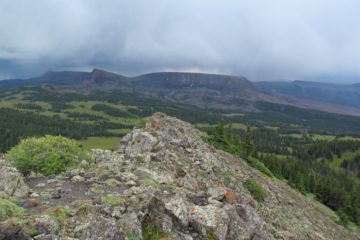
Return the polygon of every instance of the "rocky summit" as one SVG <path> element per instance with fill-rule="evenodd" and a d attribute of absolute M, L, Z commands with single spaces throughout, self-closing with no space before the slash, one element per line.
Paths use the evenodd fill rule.
<path fill-rule="evenodd" d="M 289 187 L 284 181 L 265 176 L 251 167 L 243 160 L 218 150 L 202 140 L 202 133 L 190 124 L 157 112 L 145 128 L 135 129 L 124 137 L 120 143 L 117 151 L 95 149 L 91 151 L 96 162 L 90 164 L 83 160 L 78 167 L 58 175 L 48 177 L 32 175 L 25 178 L 13 167 L 0 159 L 0 239 L 35 239 L 39 240 L 62 239 L 177 239 L 181 240 L 202 239 L 210 240 L 241 239 L 310 239 L 314 240 L 343 239 L 360 239 L 358 230 L 344 227 L 336 223 L 336 217 L 321 204 L 302 195 Z M 258 183 L 266 194 L 260 199 L 245 185 L 250 181 Z"/>

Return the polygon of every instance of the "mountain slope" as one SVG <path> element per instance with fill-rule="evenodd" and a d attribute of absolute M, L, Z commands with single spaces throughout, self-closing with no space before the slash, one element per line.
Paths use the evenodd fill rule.
<path fill-rule="evenodd" d="M 358 239 L 359 230 L 347 229 L 335 223 L 321 205 L 310 200 L 288 187 L 285 182 L 263 176 L 240 159 L 216 149 L 201 140 L 202 133 L 187 123 L 157 112 L 145 128 L 135 129 L 123 138 L 116 152 L 97 150 L 92 151 L 97 163 L 88 167 L 80 167 L 57 176 L 28 178 L 22 181 L 22 177 L 9 166 L 0 162 L 1 185 L 0 190 L 3 196 L 23 198 L 17 202 L 27 209 L 22 215 L 0 220 L 0 234 L 2 238 L 20 236 L 25 239 L 31 234 L 39 239 L 53 239 L 57 236 L 84 239 L 152 239 L 156 236 L 166 239 L 306 239 Z M 267 193 L 264 200 L 258 199 L 252 190 L 247 185 L 248 180 L 255 182 Z M 24 197 L 27 191 L 27 184 L 32 190 L 32 197 Z M 19 185 L 13 184 L 16 179 Z"/>

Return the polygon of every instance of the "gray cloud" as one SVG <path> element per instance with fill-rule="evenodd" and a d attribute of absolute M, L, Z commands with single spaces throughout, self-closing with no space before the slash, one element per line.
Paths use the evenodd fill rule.
<path fill-rule="evenodd" d="M 145 0 L 51 0 L 1 0 L 0 5 L 0 77 L 21 77 L 35 75 L 48 70 L 104 68 L 125 74 L 134 75 L 152 71 L 196 71 L 242 75 L 254 80 L 291 79 L 318 78 L 322 76 L 329 76 L 334 80 L 360 76 L 360 16 L 358 12 L 360 5 L 359 0 L 298 0 L 294 1 L 268 0 L 176 0 L 172 1 L 166 0 L 149 1 Z"/>

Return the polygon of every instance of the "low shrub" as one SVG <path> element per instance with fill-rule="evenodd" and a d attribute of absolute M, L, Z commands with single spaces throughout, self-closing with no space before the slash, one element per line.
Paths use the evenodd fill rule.
<path fill-rule="evenodd" d="M 78 142 L 61 136 L 53 136 L 48 135 L 38 138 L 33 137 L 21 141 L 18 145 L 13 148 L 5 155 L 5 159 L 13 163 L 19 171 L 26 175 L 32 171 L 36 173 L 40 173 L 47 176 L 65 171 L 67 168 L 78 165 L 80 161 L 85 160 L 91 163 L 92 159 L 88 153 L 80 147 Z"/>
<path fill-rule="evenodd" d="M 156 240 L 167 239 L 165 234 L 159 229 L 156 227 L 154 223 L 149 220 L 150 219 L 145 218 L 144 222 L 142 224 L 142 235 L 144 240 Z"/>
<path fill-rule="evenodd" d="M 101 202 L 104 204 L 106 204 L 112 206 L 121 206 L 125 204 L 125 200 L 122 198 L 118 196 L 114 196 L 108 195 L 109 196 L 104 196 L 101 198 Z"/>
<path fill-rule="evenodd" d="M 344 227 L 348 226 L 348 225 L 350 221 L 349 217 L 347 215 L 344 211 L 343 209 L 339 209 L 337 212 L 337 213 L 339 217 L 338 223 L 341 225 L 345 226 Z"/>
<path fill-rule="evenodd" d="M 267 194 L 265 190 L 263 188 L 259 183 L 252 179 L 248 179 L 244 184 L 244 185 L 249 191 L 255 200 L 260 201 L 264 201 L 265 197 L 266 199 Z"/>
<path fill-rule="evenodd" d="M 262 173 L 269 177 L 273 177 L 273 175 L 272 173 L 261 161 L 254 157 L 250 156 L 249 156 L 245 158 L 248 163 L 254 168 L 255 168 L 261 172 Z"/>

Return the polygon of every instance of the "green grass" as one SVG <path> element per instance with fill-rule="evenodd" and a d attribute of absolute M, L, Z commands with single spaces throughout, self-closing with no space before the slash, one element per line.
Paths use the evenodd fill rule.
<path fill-rule="evenodd" d="M 203 128 L 212 128 L 216 127 L 216 124 L 199 123 L 198 122 L 195 126 L 200 129 Z M 233 130 L 234 129 L 239 129 L 246 130 L 247 126 L 245 124 L 239 123 L 232 123 Z M 256 129 L 256 127 L 252 127 L 252 129 Z"/>
<path fill-rule="evenodd" d="M 101 198 L 101 202 L 104 204 L 110 205 L 113 206 L 121 206 L 125 204 L 125 200 L 122 198 L 118 196 L 114 196 L 108 195 L 109 196 L 105 196 Z"/>
<path fill-rule="evenodd" d="M 90 137 L 80 142 L 86 150 L 97 148 L 112 150 L 116 149 L 120 141 L 120 137 L 126 134 L 132 130 L 133 126 L 139 126 L 146 118 L 133 117 L 127 118 L 118 117 L 109 115 L 101 111 L 98 111 L 91 109 L 95 104 L 103 104 L 123 111 L 127 111 L 127 109 L 133 109 L 137 107 L 133 106 L 126 106 L 120 103 L 116 104 L 103 101 L 68 101 L 63 103 L 73 106 L 74 108 L 63 109 L 58 112 L 53 111 L 51 103 L 43 101 L 31 101 L 23 99 L 26 97 L 37 93 L 37 91 L 23 90 L 20 92 L 8 92 L 0 97 L 0 108 L 10 108 L 17 109 L 15 104 L 26 104 L 33 103 L 42 107 L 42 111 L 37 111 L 33 109 L 18 109 L 20 112 L 32 112 L 44 116 L 51 117 L 56 115 L 63 119 L 71 120 L 77 123 L 86 124 L 98 124 L 101 122 L 96 119 L 92 119 L 69 117 L 67 113 L 77 113 L 90 114 L 90 115 L 102 117 L 104 122 L 111 124 L 118 124 L 118 128 L 108 128 L 107 132 L 114 135 L 114 137 L 96 136 L 98 137 Z"/>
<path fill-rule="evenodd" d="M 42 107 L 43 109 L 47 109 L 47 110 L 51 109 L 51 104 L 45 102 L 39 101 L 34 101 L 36 102 L 32 102 Z"/>
<path fill-rule="evenodd" d="M 0 220 L 3 219 L 5 219 L 11 217 L 17 217 L 24 213 L 26 211 L 25 209 L 18 206 L 14 203 L 8 200 L 4 199 L 0 199 Z"/>
<path fill-rule="evenodd" d="M 146 179 L 141 179 L 139 182 L 139 184 L 144 185 L 156 187 L 160 186 L 159 185 L 154 179 L 150 178 L 144 178 Z"/>
<path fill-rule="evenodd" d="M 115 150 L 119 144 L 121 139 L 120 137 L 88 137 L 87 139 L 83 140 L 80 141 L 80 142 L 85 150 L 89 150 L 97 148 L 108 150 Z"/>
<path fill-rule="evenodd" d="M 276 131 L 280 129 L 281 128 L 277 126 L 265 125 L 264 127 L 270 130 Z"/>
<path fill-rule="evenodd" d="M 273 176 L 272 172 L 259 160 L 258 159 L 251 156 L 249 156 L 244 159 L 249 163 L 249 165 L 258 170 L 266 176 L 272 178 Z"/>
<path fill-rule="evenodd" d="M 335 135 L 319 134 L 313 133 L 315 134 L 307 135 L 307 137 L 309 137 L 314 141 L 331 141 L 335 140 L 348 141 L 350 140 L 355 141 L 360 141 L 360 138 L 349 136 L 338 137 L 338 139 Z M 300 139 L 304 137 L 302 134 L 297 133 L 294 133 L 290 134 L 281 134 L 282 136 L 286 136 L 291 137 L 296 139 Z"/>
<path fill-rule="evenodd" d="M 336 136 L 332 135 L 315 134 L 314 134 L 312 134 L 311 137 L 312 140 L 317 141 L 331 141 L 335 140 Z"/>
<path fill-rule="evenodd" d="M 130 132 L 132 129 L 128 128 L 125 128 L 121 129 L 109 129 L 108 132 L 120 135 L 124 135 Z"/>
<path fill-rule="evenodd" d="M 235 117 L 240 116 L 241 117 L 246 115 L 242 113 L 230 113 L 228 114 L 223 114 L 223 116 L 231 117 Z"/>
<path fill-rule="evenodd" d="M 306 197 L 317 211 L 324 213 L 326 215 L 335 222 L 338 221 L 338 215 L 331 209 L 317 200 L 313 194 L 306 194 Z"/>
<path fill-rule="evenodd" d="M 356 137 L 349 136 L 346 136 L 338 138 L 338 140 L 349 141 L 349 140 L 356 141 L 360 141 L 360 138 Z"/>
<path fill-rule="evenodd" d="M 107 121 L 115 123 L 118 123 L 131 126 L 136 124 L 139 120 L 138 118 L 124 118 L 113 116 L 111 116 L 101 111 L 92 110 L 91 107 L 95 105 L 96 104 L 104 104 L 114 108 L 116 108 L 120 110 L 126 110 L 127 108 L 126 106 L 119 104 L 113 104 L 101 101 L 77 101 L 75 102 L 70 102 L 71 106 L 72 105 L 76 107 L 73 109 L 67 109 L 66 112 L 80 113 L 84 113 L 102 117 L 106 119 Z"/>
<path fill-rule="evenodd" d="M 330 164 L 330 167 L 334 169 L 339 169 L 341 165 L 341 164 L 344 160 L 348 160 L 352 159 L 355 155 L 360 154 L 360 150 L 358 150 L 354 152 L 348 152 L 342 153 L 341 157 L 334 156 L 334 157 Z"/>
<path fill-rule="evenodd" d="M 59 207 L 57 207 L 51 208 L 47 210 L 48 214 L 58 222 L 63 224 L 68 218 L 69 220 L 70 215 L 69 210 L 61 206 Z"/>
<path fill-rule="evenodd" d="M 15 105 L 22 102 L 23 94 L 21 93 L 17 93 L 19 94 L 13 94 L 5 98 L 4 97 L 0 103 L 0 107 L 13 108 L 15 108 Z M 10 99 L 8 100 L 6 99 L 10 97 L 15 99 Z"/>
<path fill-rule="evenodd" d="M 281 136 L 287 136 L 292 138 L 299 139 L 303 138 L 303 135 L 298 133 L 292 133 L 290 134 L 281 134 Z"/>
<path fill-rule="evenodd" d="M 0 107 L 9 108 L 16 108 L 15 105 L 21 103 L 25 104 L 28 103 L 34 103 L 42 107 L 43 111 L 39 112 L 39 114 L 47 116 L 52 116 L 57 115 L 65 119 L 69 119 L 74 120 L 73 118 L 68 117 L 66 113 L 85 113 L 93 115 L 102 117 L 109 122 L 116 123 L 132 126 L 137 124 L 141 119 L 135 117 L 133 118 L 122 118 L 109 115 L 101 111 L 96 111 L 91 109 L 92 106 L 96 104 L 104 104 L 117 109 L 125 111 L 130 108 L 135 108 L 132 106 L 125 106 L 121 104 L 115 104 L 102 101 L 73 101 L 66 103 L 73 106 L 76 108 L 70 109 L 65 109 L 60 112 L 54 112 L 50 103 L 39 101 L 32 102 L 23 99 L 27 94 L 35 92 L 29 91 L 22 91 L 24 92 L 10 94 L 9 96 L 1 98 Z M 36 110 L 28 109 L 20 109 L 18 110 L 29 112 L 37 112 Z M 77 120 L 78 122 L 85 123 L 95 123 L 95 121 L 91 121 Z M 12 98 L 14 99 L 7 100 L 7 98 Z"/>
<path fill-rule="evenodd" d="M 144 240 L 163 240 L 168 239 L 165 234 L 158 229 L 153 223 L 146 219 L 145 220 L 142 224 L 142 235 Z"/>

